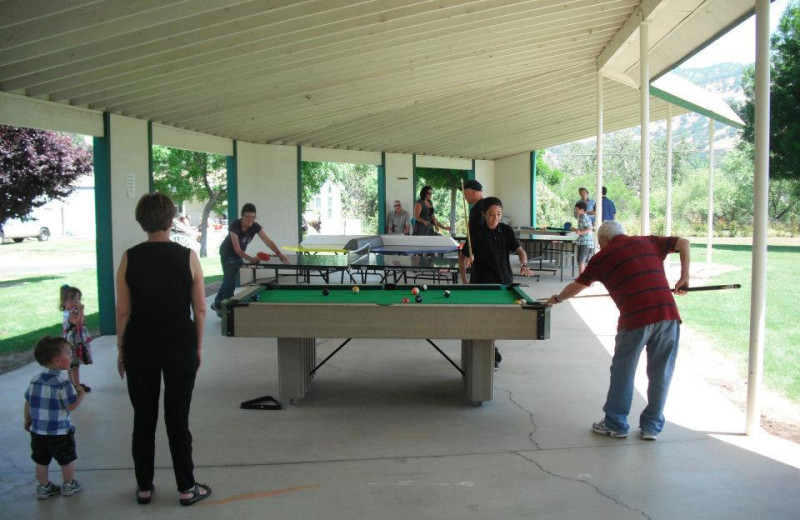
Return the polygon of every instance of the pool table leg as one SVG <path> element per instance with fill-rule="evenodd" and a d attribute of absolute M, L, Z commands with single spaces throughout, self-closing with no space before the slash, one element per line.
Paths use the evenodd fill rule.
<path fill-rule="evenodd" d="M 310 373 L 314 368 L 316 360 L 315 338 L 278 338 L 278 362 L 279 398 L 288 399 L 293 404 L 295 400 L 302 399 L 310 388 L 312 377 Z"/>
<path fill-rule="evenodd" d="M 462 341 L 462 366 L 467 397 L 474 404 L 479 405 L 484 401 L 491 401 L 493 397 L 494 353 L 494 340 L 466 340 Z"/>

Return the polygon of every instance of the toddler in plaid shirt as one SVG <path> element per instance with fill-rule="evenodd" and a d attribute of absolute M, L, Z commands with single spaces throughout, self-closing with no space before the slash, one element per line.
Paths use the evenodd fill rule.
<path fill-rule="evenodd" d="M 69 497 L 83 488 L 74 477 L 76 454 L 74 438 L 74 429 L 70 420 L 70 411 L 78 407 L 85 395 L 85 391 L 79 386 L 74 386 L 61 372 L 70 368 L 71 358 L 71 345 L 64 338 L 46 336 L 37 343 L 34 352 L 35 359 L 46 369 L 32 379 L 25 394 L 24 423 L 25 430 L 30 432 L 32 453 L 31 457 L 36 464 L 37 488 L 37 499 L 45 499 L 58 494 Z M 62 469 L 64 485 L 58 486 L 49 481 L 48 465 L 54 457 Z"/>

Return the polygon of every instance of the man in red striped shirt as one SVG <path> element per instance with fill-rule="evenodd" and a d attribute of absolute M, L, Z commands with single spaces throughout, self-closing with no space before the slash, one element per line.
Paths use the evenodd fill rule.
<path fill-rule="evenodd" d="M 664 261 L 669 253 L 679 252 L 681 265 L 681 275 L 674 287 L 675 294 L 684 294 L 689 282 L 690 244 L 685 238 L 648 236 L 627 236 L 618 221 L 605 221 L 598 230 L 598 240 L 601 250 L 591 258 L 583 273 L 560 292 L 549 299 L 548 304 L 556 304 L 576 295 L 596 281 L 603 283 L 620 311 L 614 354 L 612 360 L 610 385 L 604 409 L 605 418 L 591 427 L 593 432 L 615 438 L 627 438 L 629 427 L 627 417 L 630 411 L 633 392 L 635 372 L 642 349 L 647 348 L 648 404 L 641 414 L 639 423 L 641 438 L 655 441 L 664 424 L 663 412 L 678 350 L 680 317 L 664 269 Z"/>

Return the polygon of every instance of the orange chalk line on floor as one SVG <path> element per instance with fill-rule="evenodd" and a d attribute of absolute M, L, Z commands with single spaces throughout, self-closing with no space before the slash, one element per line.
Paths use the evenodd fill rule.
<path fill-rule="evenodd" d="M 251 493 L 233 496 L 213 501 L 205 502 L 201 505 L 206 506 L 219 505 L 223 505 L 239 501 L 263 498 L 266 498 L 282 494 L 295 492 L 319 488 L 319 485 L 311 485 L 309 486 L 298 486 L 282 489 L 270 491 Z"/>

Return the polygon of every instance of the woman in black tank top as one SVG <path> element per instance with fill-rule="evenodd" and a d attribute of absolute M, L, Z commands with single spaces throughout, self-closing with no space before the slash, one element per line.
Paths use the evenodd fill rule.
<path fill-rule="evenodd" d="M 204 324 L 206 312 L 203 273 L 197 256 L 193 251 L 169 240 L 169 235 L 176 208 L 168 196 L 158 193 L 144 195 L 136 206 L 136 219 L 148 236 L 148 240 L 131 248 L 124 253 L 116 277 L 117 293 L 118 372 L 122 378 L 126 373 L 129 397 L 134 410 L 132 449 L 137 483 L 136 500 L 141 504 L 150 503 L 154 490 L 155 438 L 162 373 L 164 380 L 164 414 L 180 504 L 190 505 L 209 496 L 212 490 L 208 485 L 196 483 L 193 473 L 192 438 L 189 428 L 189 413 L 196 374 L 200 366 Z"/>

